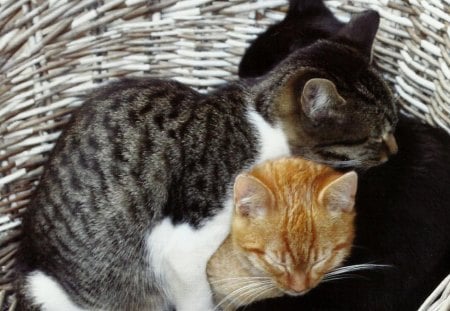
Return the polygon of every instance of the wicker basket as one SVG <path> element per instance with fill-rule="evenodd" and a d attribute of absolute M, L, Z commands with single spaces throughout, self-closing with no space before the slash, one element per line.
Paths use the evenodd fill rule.
<path fill-rule="evenodd" d="M 177 79 L 203 92 L 236 77 L 237 65 L 249 41 L 271 24 L 282 19 L 286 10 L 286 0 L 164 0 L 156 1 L 134 0 L 0 0 L 0 266 L 0 305 L 2 309 L 14 309 L 15 299 L 11 286 L 17 248 L 20 238 L 20 217 L 38 180 L 47 157 L 70 114 L 81 102 L 81 96 L 93 87 L 108 80 L 128 75 L 142 75 Z M 450 7 L 450 0 L 393 0 L 326 1 L 344 21 L 352 13 L 368 8 L 377 9 L 383 16 L 375 50 L 378 63 L 394 86 L 400 100 L 403 110 L 435 126 L 439 126 L 450 132 Z M 449 289 L 445 290 L 446 280 L 422 310 L 436 310 L 431 305 L 438 299 L 449 301 Z"/>

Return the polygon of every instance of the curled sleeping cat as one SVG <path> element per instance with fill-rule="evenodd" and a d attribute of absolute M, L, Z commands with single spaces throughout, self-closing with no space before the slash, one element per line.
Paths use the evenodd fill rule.
<path fill-rule="evenodd" d="M 281 156 L 298 155 L 338 167 L 369 167 L 385 161 L 397 149 L 392 132 L 396 124 L 396 108 L 389 89 L 370 63 L 370 53 L 378 23 L 378 15 L 370 12 L 355 18 L 332 37 L 317 42 L 292 54 L 268 74 L 253 83 L 233 82 L 209 94 L 201 94 L 180 83 L 150 79 L 123 79 L 95 91 L 76 113 L 55 146 L 23 221 L 24 238 L 20 260 L 21 268 L 19 308 L 29 310 L 31 305 L 44 310 L 163 310 L 175 307 L 177 311 L 210 310 L 214 306 L 205 270 L 208 260 L 229 233 L 232 208 L 231 184 L 239 172 L 258 163 Z"/>
<path fill-rule="evenodd" d="M 283 158 L 258 165 L 245 174 L 240 174 L 236 179 L 234 187 L 234 212 L 230 234 L 208 262 L 207 272 L 217 307 L 226 310 L 232 310 L 259 300 L 280 296 L 284 294 L 301 295 L 313 288 L 322 280 L 338 275 L 340 270 L 336 269 L 350 252 L 354 235 L 354 200 L 357 184 L 356 173 L 351 172 L 344 174 L 300 158 Z"/>

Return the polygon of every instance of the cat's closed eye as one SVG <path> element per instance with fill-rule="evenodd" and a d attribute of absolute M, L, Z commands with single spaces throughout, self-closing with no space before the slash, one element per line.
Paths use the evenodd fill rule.
<path fill-rule="evenodd" d="M 281 270 L 286 270 L 287 266 L 286 261 L 281 260 L 281 256 L 274 256 L 276 255 L 269 253 L 271 252 L 267 252 L 265 255 L 265 260 L 273 266 Z"/>
<path fill-rule="evenodd" d="M 329 260 L 329 255 L 325 256 L 324 256 L 320 258 L 315 262 L 312 265 L 312 269 L 315 269 L 320 268 L 321 265 L 327 261 L 328 258 Z"/>
<path fill-rule="evenodd" d="M 321 147 L 320 148 L 326 147 L 339 146 L 339 145 L 350 146 L 361 145 L 369 141 L 369 138 L 367 137 L 363 137 L 361 138 L 357 138 L 349 140 L 339 140 L 325 143 L 317 144 L 316 148 L 317 147 Z"/>

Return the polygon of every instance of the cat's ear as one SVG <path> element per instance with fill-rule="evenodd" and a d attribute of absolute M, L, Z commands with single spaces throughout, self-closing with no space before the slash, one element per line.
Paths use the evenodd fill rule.
<path fill-rule="evenodd" d="M 373 45 L 380 21 L 380 17 L 379 13 L 373 10 L 369 10 L 361 13 L 353 17 L 338 33 L 338 37 L 341 38 L 350 43 L 360 50 L 361 52 L 372 59 L 372 55 Z"/>
<path fill-rule="evenodd" d="M 308 118 L 314 121 L 319 121 L 332 115 L 335 111 L 336 107 L 345 103 L 345 101 L 339 94 L 333 82 L 326 79 L 315 78 L 307 81 L 303 89 L 301 97 L 301 105 L 303 111 Z"/>
<path fill-rule="evenodd" d="M 327 9 L 323 1 L 324 0 L 290 0 L 289 3 L 289 12 L 304 13 L 309 11 L 318 12 L 322 11 L 327 10 Z"/>
<path fill-rule="evenodd" d="M 353 211 L 354 204 L 357 187 L 357 174 L 353 171 L 352 171 L 345 174 L 334 180 L 324 187 L 321 191 L 319 195 L 319 202 L 322 204 L 327 206 L 330 211 L 337 212 L 341 211 L 348 212 Z"/>
<path fill-rule="evenodd" d="M 274 196 L 270 189 L 265 186 L 260 180 L 252 176 L 244 174 L 239 174 L 235 180 L 234 187 L 234 202 L 237 213 L 244 217 L 252 218 L 263 217 L 274 202 Z"/>

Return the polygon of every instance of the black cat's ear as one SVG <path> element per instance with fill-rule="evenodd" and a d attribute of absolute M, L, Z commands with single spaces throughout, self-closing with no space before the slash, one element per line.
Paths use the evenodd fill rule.
<path fill-rule="evenodd" d="M 244 174 L 239 174 L 235 180 L 234 187 L 234 202 L 237 215 L 247 218 L 255 218 L 264 217 L 274 201 L 274 196 L 270 189 L 269 189 L 258 179 L 252 176 Z"/>
<path fill-rule="evenodd" d="M 379 13 L 373 10 L 369 10 L 361 13 L 353 17 L 337 34 L 338 38 L 343 39 L 357 48 L 365 55 L 372 59 L 372 53 L 373 45 L 380 21 L 380 17 Z"/>
<path fill-rule="evenodd" d="M 289 11 L 298 13 L 302 13 L 313 10 L 316 11 L 328 10 L 323 1 L 324 0 L 290 0 L 289 3 Z"/>
<path fill-rule="evenodd" d="M 313 121 L 319 121 L 325 118 L 331 117 L 339 106 L 345 104 L 345 100 L 340 96 L 333 82 L 326 79 L 315 78 L 307 81 L 303 89 L 301 97 L 301 106 L 304 113 L 307 117 Z"/>
<path fill-rule="evenodd" d="M 346 173 L 328 184 L 320 191 L 319 196 L 319 202 L 328 208 L 329 212 L 352 212 L 354 208 L 356 191 L 357 191 L 357 174 L 353 171 Z"/>

